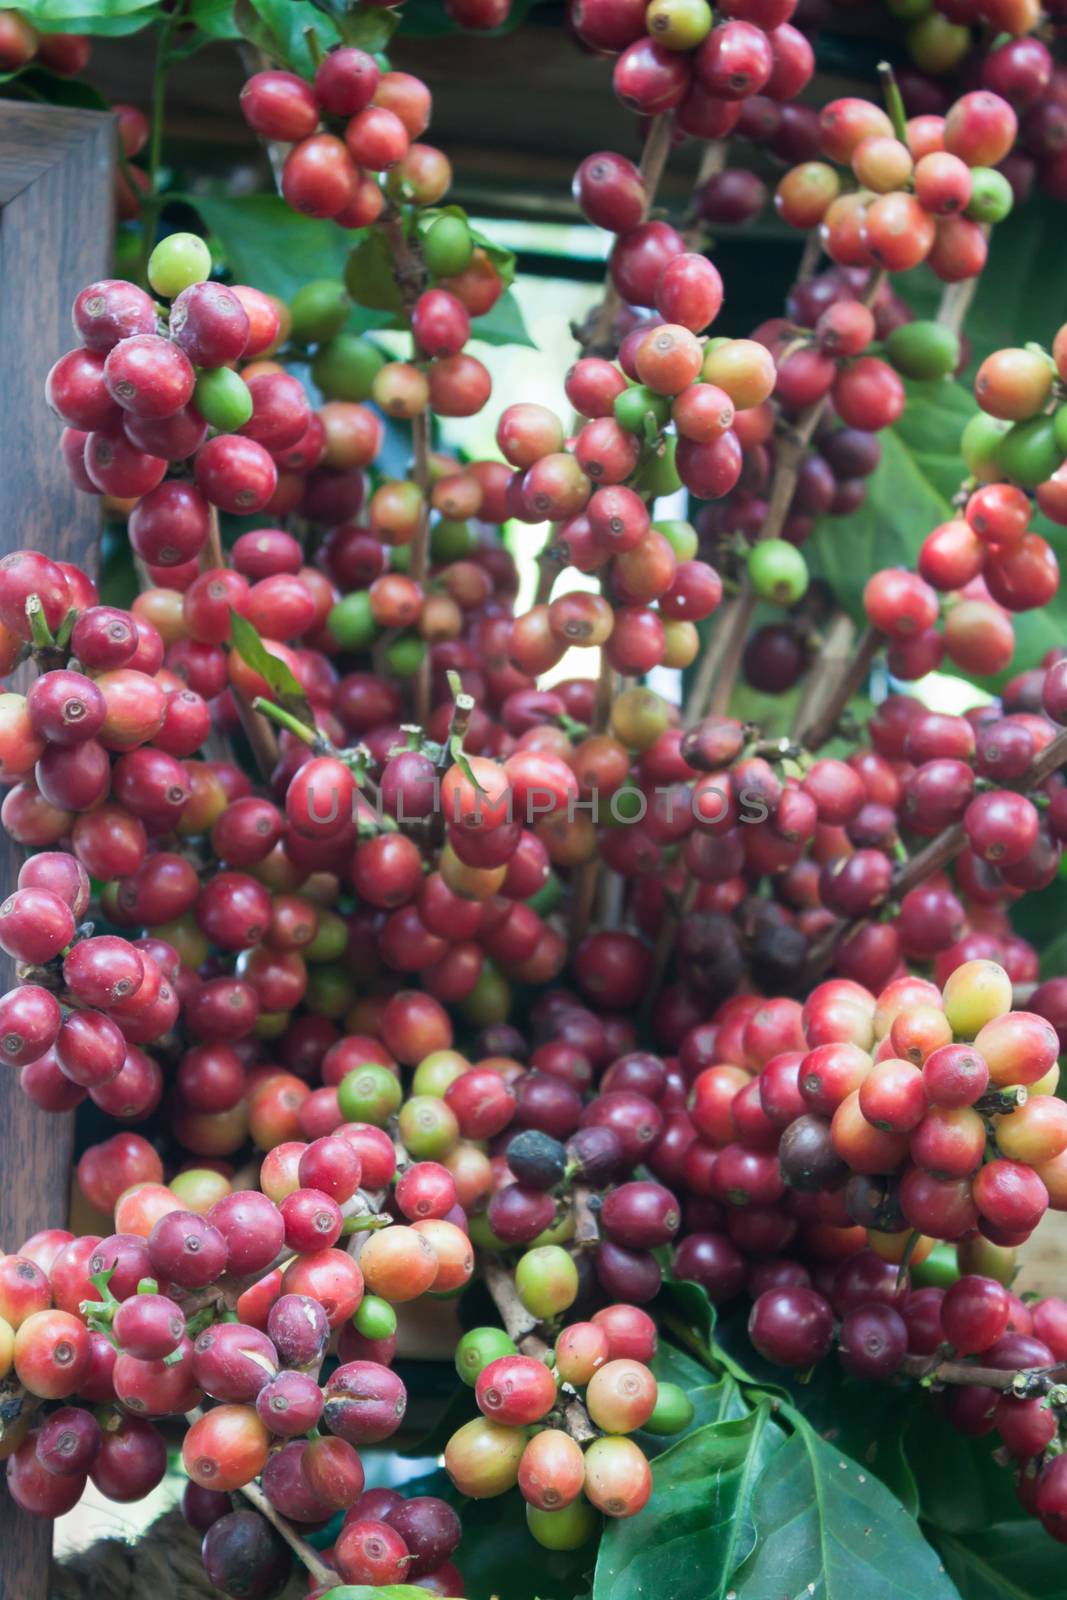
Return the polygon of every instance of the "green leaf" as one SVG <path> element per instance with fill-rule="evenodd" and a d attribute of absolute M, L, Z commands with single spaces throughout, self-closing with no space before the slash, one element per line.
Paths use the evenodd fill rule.
<path fill-rule="evenodd" d="M 255 627 L 230 607 L 233 645 L 238 654 L 246 664 L 266 681 L 277 704 L 314 729 L 315 718 L 302 687 L 287 663 L 270 653 L 266 648 Z"/>
<path fill-rule="evenodd" d="M 764 1470 L 785 1437 L 766 1404 L 741 1419 L 711 1423 L 693 1432 L 658 1458 L 653 1465 L 653 1494 L 646 1508 L 635 1517 L 609 1524 L 602 1536 L 592 1600 L 642 1600 L 652 1594 L 670 1595 L 671 1600 L 722 1600 L 731 1589 L 736 1568 L 751 1554 L 755 1540 L 751 1500 Z"/>
<path fill-rule="evenodd" d="M 950 503 L 966 473 L 958 449 L 960 433 L 976 408 L 968 388 L 948 380 L 906 383 L 907 403 L 899 423 L 879 435 L 882 446 L 881 463 L 869 480 L 865 503 L 848 518 L 822 518 L 804 549 L 813 572 L 828 582 L 837 601 L 861 626 L 865 620 L 862 603 L 863 589 L 869 576 L 883 566 L 914 566 L 924 538 L 936 526 L 954 516 Z M 1037 665 L 1047 649 L 1062 643 L 1067 627 L 1067 586 L 1063 586 L 1048 606 L 1012 617 L 1017 646 L 1010 668 L 999 678 L 976 677 L 974 681 L 993 691 L 1009 676 Z M 1036 513 L 1031 525 L 1052 544 L 1062 568 L 1067 564 L 1067 532 Z M 970 677 L 947 661 L 944 670 Z"/>
<path fill-rule="evenodd" d="M 315 28 L 321 46 L 325 51 L 341 41 L 336 24 L 308 0 L 233 0 L 234 21 L 241 35 L 271 58 L 306 78 L 314 76 L 314 59 L 305 33 L 308 28 Z"/>
<path fill-rule="evenodd" d="M 34 25 L 47 31 L 65 28 L 73 19 L 111 22 L 158 9 L 158 0 L 15 0 L 12 9 L 24 12 L 32 18 Z"/>
<path fill-rule="evenodd" d="M 354 10 L 350 0 L 310 0 L 316 9 L 331 19 L 345 44 L 358 47 L 372 54 L 384 52 L 400 21 L 399 13 L 384 7 L 362 7 Z"/>
<path fill-rule="evenodd" d="M 992 350 L 1006 346 L 1020 346 L 1034 339 L 1047 347 L 1067 312 L 1067 301 L 1063 293 L 1061 216 L 1054 200 L 1038 193 L 992 231 L 989 257 L 966 315 L 965 330 L 971 345 L 971 368 L 976 367 Z M 920 316 L 933 316 L 944 287 L 926 267 L 894 277 L 894 288 Z"/>
<path fill-rule="evenodd" d="M 93 85 L 84 80 L 57 75 L 35 65 L 0 75 L 0 83 L 13 85 L 16 93 L 22 93 L 33 100 L 83 109 L 108 110 L 108 102 Z"/>
<path fill-rule="evenodd" d="M 757 1538 L 754 1551 L 733 1578 L 737 1600 L 777 1600 L 783 1596 L 806 1596 L 818 1600 L 956 1600 L 956 1592 L 937 1556 L 904 1508 L 880 1480 L 821 1439 L 803 1419 L 794 1413 L 797 1432 L 772 1458 L 757 1486 L 753 1507 Z"/>
<path fill-rule="evenodd" d="M 906 1432 L 916 1409 L 929 1410 L 928 1399 L 892 1387 L 863 1384 L 846 1375 L 834 1361 L 822 1361 L 806 1378 L 792 1374 L 763 1360 L 748 1341 L 746 1310 L 738 1308 L 721 1315 L 716 1330 L 715 1355 L 730 1362 L 735 1370 L 747 1374 L 749 1383 L 788 1399 L 824 1440 L 850 1455 L 859 1466 L 874 1472 L 914 1515 L 919 1512 L 920 1496 L 907 1448 Z"/>
<path fill-rule="evenodd" d="M 233 0 L 191 0 L 186 13 L 188 19 L 207 39 L 236 40 L 242 36 L 235 17 Z"/>
<path fill-rule="evenodd" d="M 278 195 L 229 196 L 180 194 L 173 197 L 197 210 L 208 232 L 216 239 L 232 277 L 288 301 L 302 284 L 313 278 L 341 279 L 354 236 L 330 221 L 309 218 L 292 211 Z M 392 316 L 356 307 L 350 319 L 347 331 L 360 332 L 392 324 Z"/>
<path fill-rule="evenodd" d="M 1035 1520 L 996 1524 L 963 1539 L 951 1534 L 939 1533 L 932 1537 L 962 1600 L 1063 1600 L 1067 1595 L 1067 1578 L 1062 1547 L 1048 1536 Z"/>
<path fill-rule="evenodd" d="M 495 345 L 514 345 L 537 348 L 527 329 L 520 305 L 513 292 L 509 287 L 486 315 L 474 319 L 471 326 L 472 339 Z"/>
<path fill-rule="evenodd" d="M 848 518 L 822 518 L 804 549 L 812 569 L 829 583 L 838 602 L 862 625 L 865 620 L 862 601 L 864 585 L 872 573 L 885 566 L 913 566 L 925 536 L 953 514 L 949 503 L 965 473 L 957 448 L 962 428 L 976 408 L 962 386 L 946 381 L 907 384 L 908 402 L 898 425 L 879 434 L 882 450 L 881 462 L 869 481 L 865 503 Z"/>
<path fill-rule="evenodd" d="M 354 246 L 348 255 L 343 275 L 346 287 L 351 297 L 357 304 L 379 311 L 388 311 L 393 317 L 402 310 L 403 301 L 396 281 L 392 254 L 388 240 L 380 228 L 371 228 L 361 234 L 349 235 L 349 243 Z"/>
<path fill-rule="evenodd" d="M 118 37 L 136 32 L 150 25 L 162 12 L 161 0 L 14 0 L 12 8 L 28 15 L 36 29 L 43 32 L 71 32 L 99 37 Z"/>

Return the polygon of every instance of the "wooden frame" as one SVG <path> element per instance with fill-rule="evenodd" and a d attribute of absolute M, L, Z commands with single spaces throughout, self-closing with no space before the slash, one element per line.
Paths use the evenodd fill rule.
<path fill-rule="evenodd" d="M 74 344 L 69 310 L 78 289 L 110 272 L 115 159 L 114 120 L 110 114 L 0 100 L 0 438 L 0 553 L 27 546 L 95 572 L 100 518 L 97 500 L 74 491 L 59 452 L 59 426 L 44 404 L 44 380 L 50 364 Z M 3 1175 L 0 1244 L 9 1251 L 34 1232 L 67 1221 L 74 1118 L 41 1113 L 21 1093 L 16 1072 L 0 1074 L 0 1171 Z M 46 1600 L 50 1585 L 52 1524 L 19 1514 L 5 1490 L 0 1490 L 0 1595 L 25 1600 Z M 14 887 L 23 852 L 0 832 L 0 894 Z M 11 963 L 0 955 L 0 991 L 12 983 Z"/>

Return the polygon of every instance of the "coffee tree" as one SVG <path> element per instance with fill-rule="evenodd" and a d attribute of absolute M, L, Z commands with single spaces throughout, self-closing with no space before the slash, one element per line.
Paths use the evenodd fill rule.
<path fill-rule="evenodd" d="M 492 379 L 485 346 L 527 343 L 511 253 L 449 198 L 453 168 L 433 139 L 433 82 L 404 69 L 408 34 L 509 31 L 528 8 L 508 1 L 100 5 L 77 25 L 102 36 L 151 26 L 158 60 L 150 112 L 119 110 L 120 276 L 84 286 L 72 309 L 72 346 L 40 380 L 74 486 L 100 500 L 115 557 L 101 581 L 32 547 L 0 558 L 0 669 L 33 680 L 0 696 L 1 823 L 27 857 L 0 910 L 0 941 L 18 981 L 0 1000 L 0 1054 L 42 1116 L 84 1108 L 76 1182 L 89 1227 L 39 1232 L 0 1257 L 0 1451 L 16 1505 L 55 1518 L 93 1489 L 124 1504 L 155 1490 L 180 1449 L 184 1510 L 220 1594 L 270 1600 L 300 1571 L 314 1597 L 614 1600 L 793 1594 L 1047 1595 L 1067 1533 L 1067 1299 L 1015 1292 L 1018 1256 L 1047 1211 L 1067 1210 L 1067 1107 L 1057 1093 L 1067 1008 L 1059 863 L 1067 833 L 1067 667 L 1057 553 L 1067 521 L 1067 325 L 1050 244 L 1067 187 L 1059 8 L 1009 0 L 894 5 L 881 15 L 775 0 L 572 0 L 548 37 L 595 56 L 603 90 L 634 114 L 630 152 L 575 150 L 574 203 L 610 239 L 603 295 L 573 334 L 557 411 Z M 274 197 L 245 200 L 172 195 L 165 166 L 167 68 L 211 39 L 239 41 L 247 71 L 239 112 L 270 160 Z M 14 94 L 46 95 L 87 69 L 88 43 L 34 3 L 3 15 L 0 48 Z M 723 241 L 773 208 L 793 281 L 784 300 L 739 321 Z M 404 1420 L 419 1375 L 408 1334 L 425 1319 L 456 1330 L 446 1398 L 427 1435 Z M 451 419 L 489 417 L 495 446 L 480 456 L 447 444 Z M 660 180 L 679 147 L 697 175 L 684 209 L 663 203 Z M 856 92 L 820 93 L 847 35 Z M 514 558 L 522 523 L 544 531 L 533 573 Z M 440 1463 L 413 1479 L 394 1447 Z"/>

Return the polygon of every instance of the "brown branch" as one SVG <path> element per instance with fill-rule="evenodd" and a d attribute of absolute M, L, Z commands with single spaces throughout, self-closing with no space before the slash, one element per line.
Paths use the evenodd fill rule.
<path fill-rule="evenodd" d="M 200 556 L 200 567 L 201 571 L 223 568 L 226 564 L 221 542 L 218 508 L 211 506 L 209 512 L 208 536 Z"/>
<path fill-rule="evenodd" d="M 833 736 L 841 716 L 852 697 L 865 682 L 874 659 L 884 642 L 884 636 L 877 630 L 868 628 L 861 637 L 854 653 L 839 676 L 825 705 L 805 732 L 801 741 L 807 750 L 816 751 Z"/>
<path fill-rule="evenodd" d="M 951 1360 L 937 1361 L 925 1356 L 906 1356 L 899 1370 L 906 1375 L 919 1377 L 930 1384 L 964 1386 L 980 1386 L 1003 1391 L 1010 1391 L 1022 1398 L 1046 1394 L 1061 1384 L 1063 1375 L 1067 1373 L 1067 1364 L 1059 1363 L 1050 1367 L 1015 1370 L 990 1368 Z"/>
<path fill-rule="evenodd" d="M 258 1483 L 254 1481 L 240 1487 L 240 1491 L 250 1502 L 258 1512 L 268 1520 L 303 1564 L 318 1585 L 337 1585 L 340 1580 L 336 1570 L 326 1565 L 317 1551 L 302 1538 L 288 1521 L 277 1512 Z"/>
<path fill-rule="evenodd" d="M 271 723 L 259 713 L 254 711 L 237 686 L 232 686 L 231 691 L 241 725 L 251 747 L 257 765 L 264 780 L 269 780 L 279 758 L 278 743 Z"/>
<path fill-rule="evenodd" d="M 698 879 L 691 877 L 679 902 L 668 905 L 664 912 L 654 951 L 652 969 L 645 1002 L 645 1012 L 650 1015 L 658 997 L 669 966 L 678 926 L 682 919 L 693 909 L 699 892 L 700 884 Z"/>
<path fill-rule="evenodd" d="M 597 1215 L 592 1206 L 592 1191 L 585 1185 L 575 1184 L 572 1189 L 572 1202 L 575 1221 L 575 1243 L 583 1248 L 597 1244 L 600 1238 Z"/>
<path fill-rule="evenodd" d="M 941 326 L 958 335 L 976 292 L 980 279 L 980 274 L 959 282 L 946 284 L 943 288 L 935 321 Z"/>
<path fill-rule="evenodd" d="M 821 714 L 827 702 L 830 683 L 838 676 L 851 656 L 856 630 L 851 618 L 845 611 L 837 610 L 831 620 L 822 638 L 816 660 L 810 663 L 802 681 L 801 691 L 790 726 L 790 737 L 794 743 L 800 743 L 806 729 L 814 723 Z"/>
<path fill-rule="evenodd" d="M 699 250 L 703 242 L 706 229 L 699 211 L 700 194 L 708 182 L 725 169 L 729 147 L 727 139 L 709 140 L 705 145 L 693 188 L 692 203 L 692 221 L 682 232 L 687 249 L 691 251 Z"/>
<path fill-rule="evenodd" d="M 536 1333 L 539 1323 L 522 1305 L 512 1274 L 497 1257 L 487 1254 L 483 1261 L 483 1271 L 486 1285 L 503 1322 L 506 1331 L 522 1352 L 540 1359 L 548 1353 L 549 1347 Z"/>

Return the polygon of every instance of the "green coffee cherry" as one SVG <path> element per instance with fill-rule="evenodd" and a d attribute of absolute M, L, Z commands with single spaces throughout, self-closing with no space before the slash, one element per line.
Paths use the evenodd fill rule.
<path fill-rule="evenodd" d="M 455 276 L 463 271 L 470 263 L 474 250 L 474 241 L 465 219 L 450 215 L 442 215 L 432 223 L 422 242 L 423 259 L 427 269 L 431 275 L 438 278 Z"/>
<path fill-rule="evenodd" d="M 413 1095 L 403 1104 L 398 1116 L 398 1129 L 402 1143 L 415 1160 L 441 1160 L 448 1156 L 459 1142 L 459 1128 L 455 1115 L 442 1099 L 429 1095 Z"/>
<path fill-rule="evenodd" d="M 1008 422 L 990 416 L 980 410 L 966 424 L 961 434 L 959 447 L 961 456 L 970 474 L 982 483 L 996 481 L 1000 475 L 997 457 L 1002 440 L 1012 425 Z"/>
<path fill-rule="evenodd" d="M 1063 462 L 1063 452 L 1057 445 L 1054 418 L 1038 416 L 1011 426 L 1000 442 L 996 452 L 996 462 L 1001 472 L 1023 487 L 1035 487 L 1052 475 Z"/>
<path fill-rule="evenodd" d="M 291 335 L 294 341 L 300 344 L 320 343 L 331 339 L 341 332 L 349 313 L 351 304 L 343 284 L 338 280 L 320 279 L 301 285 L 289 303 L 291 319 Z"/>
<path fill-rule="evenodd" d="M 300 951 L 305 961 L 316 963 L 337 961 L 343 955 L 348 943 L 349 929 L 344 919 L 332 910 L 319 909 L 317 930 L 313 939 Z"/>
<path fill-rule="evenodd" d="M 368 341 L 355 335 L 342 333 L 330 340 L 316 355 L 312 364 L 312 376 L 317 386 L 327 398 L 361 402 L 370 398 L 373 379 L 386 360 L 384 354 Z"/>
<path fill-rule="evenodd" d="M 209 371 L 202 371 L 197 378 L 194 394 L 194 403 L 204 419 L 210 426 L 224 433 L 235 432 L 252 417 L 253 402 L 249 387 L 237 372 L 226 366 Z"/>
<path fill-rule="evenodd" d="M 425 658 L 427 649 L 426 642 L 416 634 L 408 633 L 401 636 L 388 645 L 384 653 L 385 664 L 390 672 L 401 678 L 413 677 L 419 670 Z"/>
<path fill-rule="evenodd" d="M 383 1128 L 389 1118 L 399 1110 L 403 1097 L 403 1092 L 398 1079 L 386 1068 L 376 1063 L 367 1063 L 348 1072 L 338 1086 L 338 1108 L 345 1122 L 366 1122 Z"/>
<path fill-rule="evenodd" d="M 308 984 L 304 1001 L 305 1006 L 314 1013 L 335 1020 L 343 1016 L 356 1000 L 356 988 L 351 975 L 342 966 L 330 964 L 314 968 L 308 973 Z"/>
<path fill-rule="evenodd" d="M 482 1027 L 507 1020 L 511 1003 L 511 992 L 508 980 L 487 960 L 473 989 L 460 1003 L 458 1008 L 465 1019 L 474 1025 Z"/>
<path fill-rule="evenodd" d="M 907 35 L 908 51 L 920 71 L 936 77 L 945 75 L 957 67 L 972 48 L 972 35 L 968 27 L 952 23 L 936 11 L 932 11 L 909 28 Z"/>
<path fill-rule="evenodd" d="M 804 557 L 796 547 L 783 539 L 768 539 L 758 543 L 750 550 L 748 558 L 748 574 L 757 598 L 782 607 L 792 605 L 802 597 L 808 587 L 809 575 Z"/>
<path fill-rule="evenodd" d="M 431 558 L 436 563 L 446 564 L 467 557 L 477 547 L 477 537 L 469 522 L 442 519 L 433 526 L 430 535 Z"/>
<path fill-rule="evenodd" d="M 365 1295 L 358 1309 L 352 1319 L 353 1326 L 363 1337 L 372 1340 L 381 1340 L 390 1338 L 397 1330 L 397 1315 L 393 1307 L 386 1301 L 375 1295 Z"/>
<path fill-rule="evenodd" d="M 713 20 L 712 9 L 707 0 L 652 0 L 644 19 L 645 29 L 655 44 L 672 51 L 690 51 L 696 49 L 710 32 Z"/>
<path fill-rule="evenodd" d="M 680 1386 L 669 1382 L 659 1382 L 657 1386 L 657 1399 L 652 1414 L 644 1425 L 645 1431 L 659 1435 L 673 1435 L 683 1431 L 693 1420 L 694 1408 L 688 1396 Z"/>
<path fill-rule="evenodd" d="M 342 649 L 356 651 L 367 649 L 373 642 L 380 631 L 374 619 L 368 592 L 361 590 L 349 593 L 333 606 L 327 617 L 327 627 Z"/>
<path fill-rule="evenodd" d="M 657 429 L 663 427 L 670 418 L 671 401 L 669 397 L 660 395 L 642 385 L 635 385 L 618 394 L 614 403 L 615 419 L 624 430 L 636 433 L 644 432 L 647 419 L 651 419 Z"/>
<path fill-rule="evenodd" d="M 517 1264 L 515 1271 L 516 1288 L 523 1306 L 540 1321 L 559 1315 L 573 1304 L 577 1296 L 579 1285 L 578 1272 L 572 1256 L 558 1245 L 547 1245 L 526 1251 Z"/>
<path fill-rule="evenodd" d="M 959 364 L 961 352 L 959 337 L 951 330 L 931 321 L 916 321 L 896 327 L 886 340 L 886 355 L 895 369 L 906 377 L 923 380 L 941 378 L 955 371 Z"/>
<path fill-rule="evenodd" d="M 1000 172 L 990 168 L 973 168 L 972 173 L 972 196 L 964 215 L 973 220 L 988 224 L 998 223 L 1006 218 L 1013 208 L 1014 194 L 1008 179 Z"/>
<path fill-rule="evenodd" d="M 442 1099 L 450 1086 L 469 1069 L 465 1059 L 451 1049 L 442 1049 L 431 1053 L 418 1064 L 413 1075 L 411 1089 L 413 1094 L 434 1096 Z"/>
<path fill-rule="evenodd" d="M 680 519 L 664 519 L 655 521 L 652 526 L 666 538 L 679 562 L 691 560 L 697 556 L 699 545 L 698 537 L 695 529 L 690 522 Z"/>
<path fill-rule="evenodd" d="M 548 876 L 540 889 L 528 899 L 527 904 L 543 918 L 549 915 L 558 907 L 563 895 L 563 889 L 559 877 L 550 870 Z"/>
<path fill-rule="evenodd" d="M 517 1354 L 517 1347 L 504 1330 L 493 1326 L 487 1326 L 470 1330 L 462 1336 L 457 1345 L 454 1358 L 456 1370 L 462 1381 L 473 1388 L 481 1371 L 494 1360 L 504 1356 Z"/>
<path fill-rule="evenodd" d="M 148 281 L 154 291 L 165 298 L 172 299 L 189 286 L 204 281 L 210 276 L 212 263 L 210 251 L 206 243 L 194 233 L 173 233 L 155 246 L 149 258 L 147 270 Z"/>
<path fill-rule="evenodd" d="M 579 1498 L 559 1511 L 545 1512 L 530 1504 L 526 1505 L 527 1526 L 532 1537 L 546 1549 L 560 1551 L 575 1550 L 592 1538 L 598 1527 L 597 1512 L 583 1499 Z"/>

